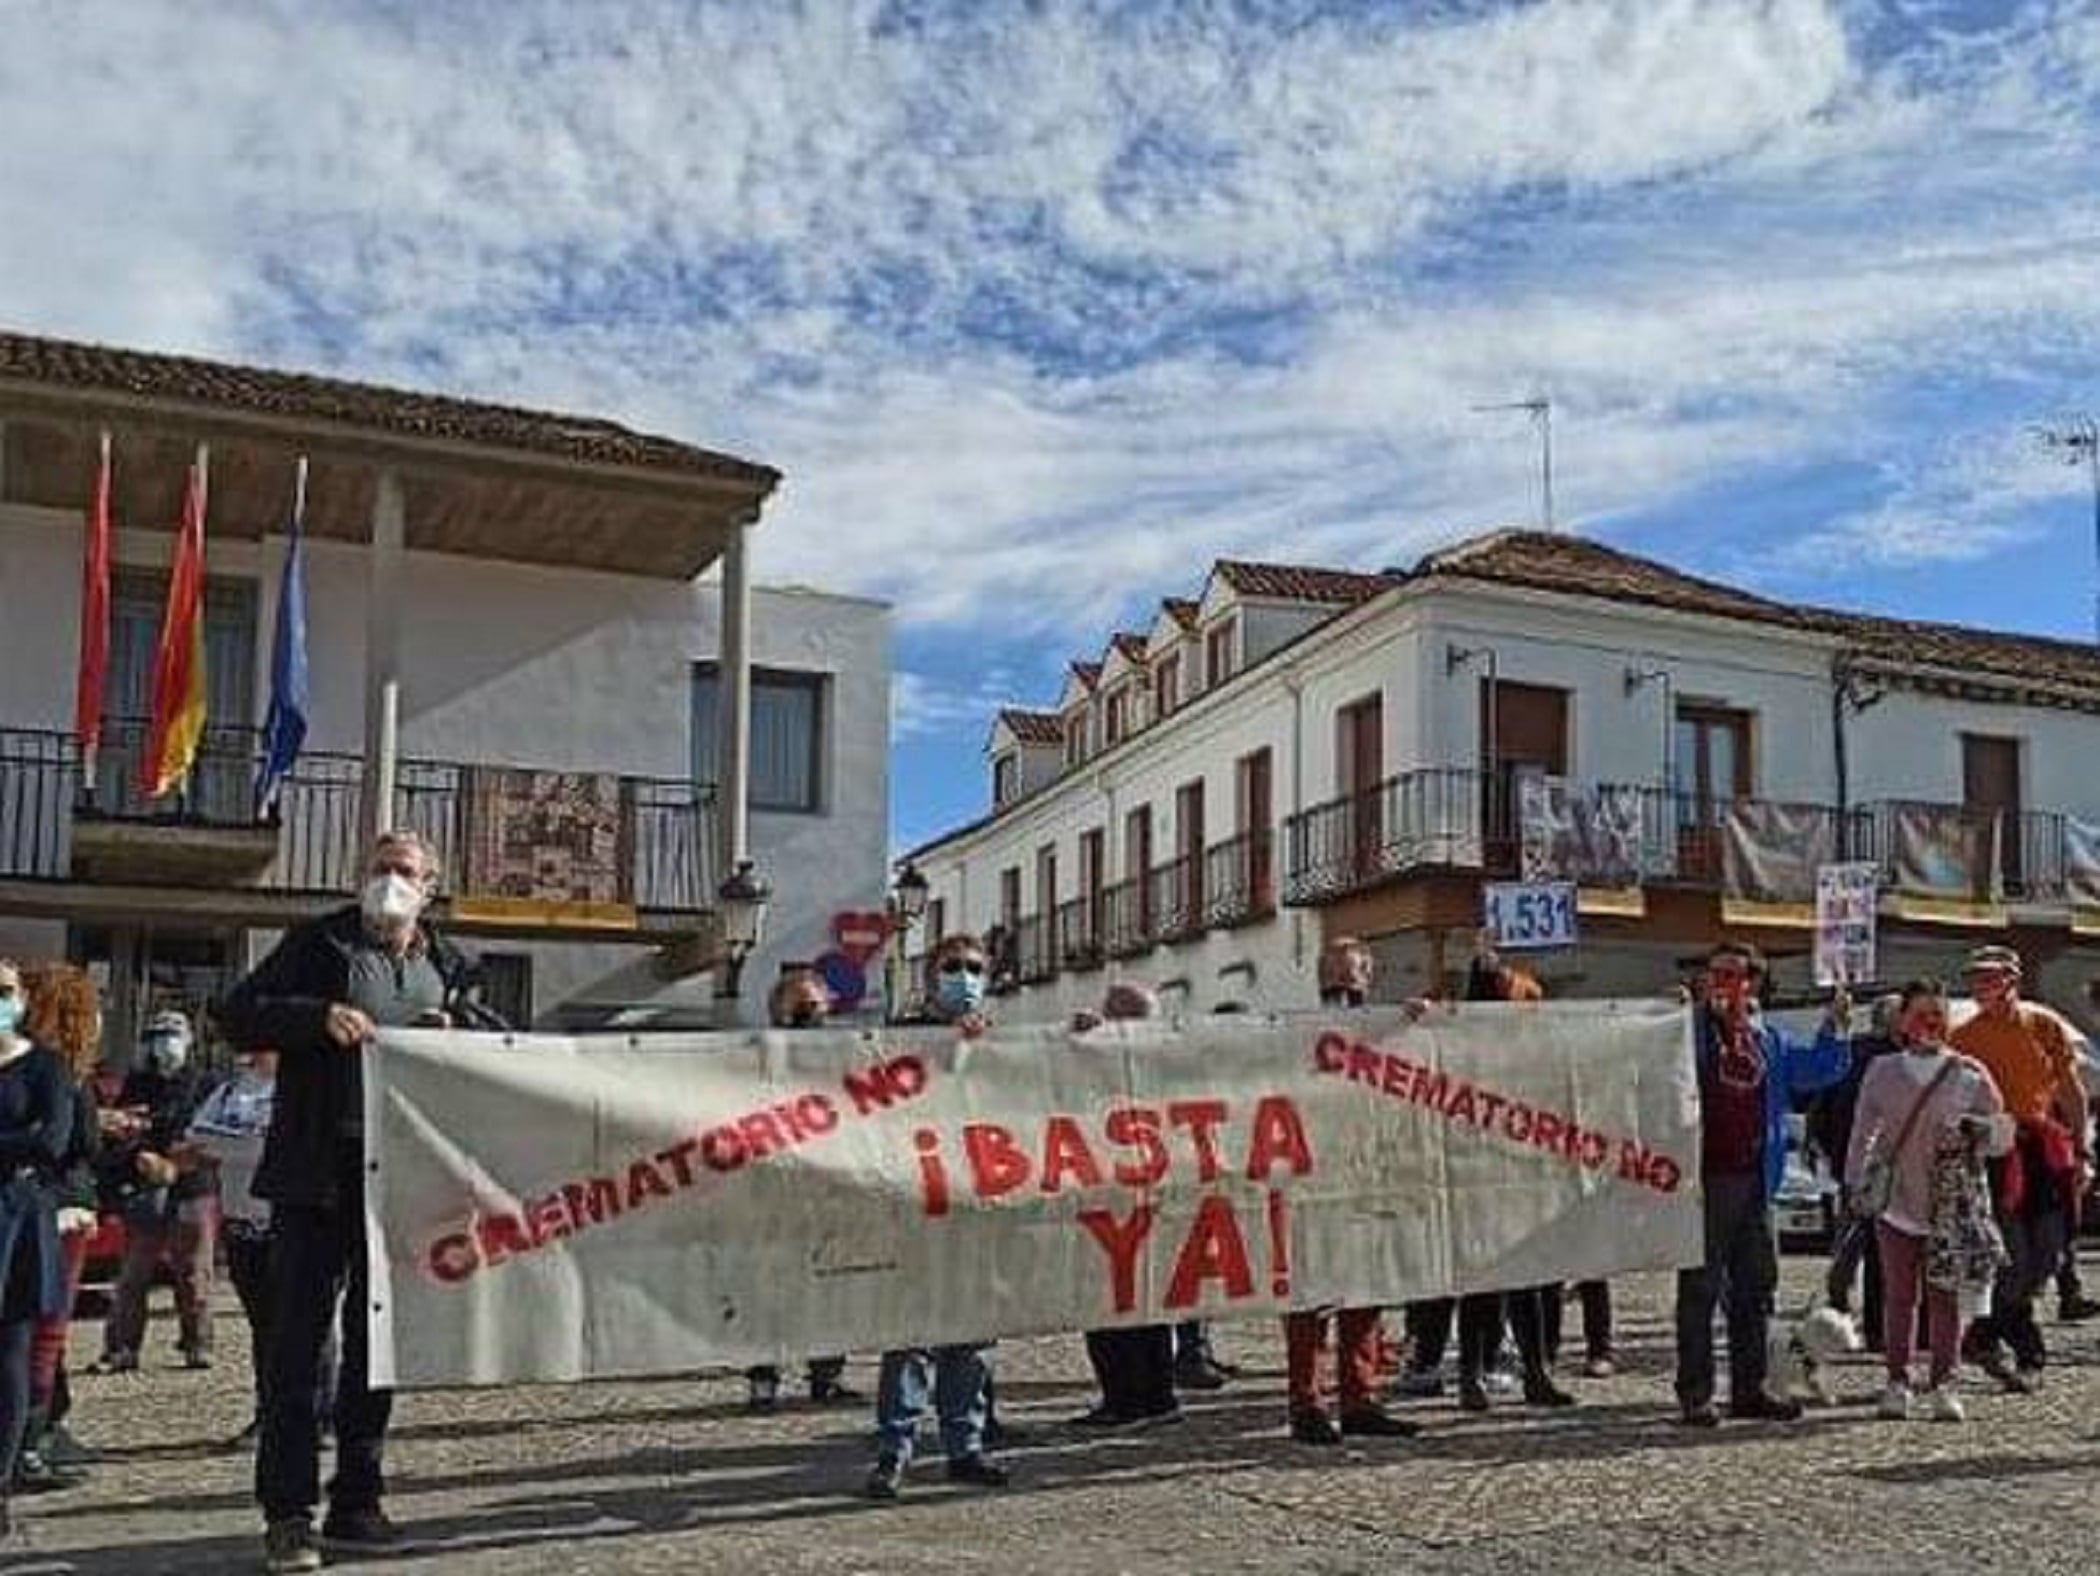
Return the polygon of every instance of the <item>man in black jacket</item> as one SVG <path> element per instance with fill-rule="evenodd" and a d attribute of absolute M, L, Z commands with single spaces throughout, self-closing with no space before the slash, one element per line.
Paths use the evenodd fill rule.
<path fill-rule="evenodd" d="M 394 832 L 377 840 L 359 903 L 294 929 L 221 1006 L 220 1021 L 238 1049 L 281 1053 L 274 1114 L 253 1190 L 272 1205 L 271 1282 L 277 1315 L 257 1462 L 256 1491 L 267 1521 L 266 1564 L 273 1573 L 320 1569 L 311 1520 L 319 1495 L 317 1395 L 322 1355 L 340 1300 L 346 1308 L 335 1416 L 337 1461 L 322 1538 L 351 1550 L 385 1548 L 399 1539 L 381 1507 L 383 1446 L 392 1397 L 369 1386 L 363 1172 L 364 1142 L 361 1050 L 379 1027 L 446 1026 L 472 1014 L 469 961 L 422 920 L 438 877 L 431 850 L 413 833 Z"/>

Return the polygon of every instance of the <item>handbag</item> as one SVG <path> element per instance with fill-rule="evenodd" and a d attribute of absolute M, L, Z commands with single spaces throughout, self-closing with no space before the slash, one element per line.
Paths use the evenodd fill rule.
<path fill-rule="evenodd" d="M 1877 1219 L 1888 1211 L 1893 1198 L 1896 1166 L 1920 1117 L 1941 1085 L 1955 1070 L 1957 1061 L 1951 1054 L 1914 1102 L 1892 1146 L 1883 1151 L 1877 1143 L 1874 1151 L 1868 1158 L 1852 1201 L 1854 1212 L 1863 1219 Z"/>

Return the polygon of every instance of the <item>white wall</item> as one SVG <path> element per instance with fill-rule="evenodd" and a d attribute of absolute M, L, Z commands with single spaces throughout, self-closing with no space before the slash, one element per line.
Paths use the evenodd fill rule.
<path fill-rule="evenodd" d="M 2100 717 L 2082 712 L 1968 702 L 1892 689 L 1881 700 L 1847 721 L 1852 800 L 1909 799 L 1946 803 L 1960 802 L 1963 794 L 1962 733 L 2018 738 L 2021 742 L 2022 794 L 2028 808 L 2071 813 L 2100 821 Z"/>

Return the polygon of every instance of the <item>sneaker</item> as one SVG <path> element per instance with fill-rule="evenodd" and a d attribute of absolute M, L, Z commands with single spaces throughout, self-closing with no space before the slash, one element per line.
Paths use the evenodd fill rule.
<path fill-rule="evenodd" d="M 879 1501 L 894 1501 L 900 1497 L 905 1465 L 899 1457 L 885 1454 L 879 1458 L 866 1480 L 864 1491 L 866 1498 Z"/>
<path fill-rule="evenodd" d="M 1410 1369 L 1403 1373 L 1396 1386 L 1396 1394 L 1403 1399 L 1429 1400 L 1441 1398 L 1446 1384 L 1441 1368 L 1424 1369 Z"/>
<path fill-rule="evenodd" d="M 304 1516 L 272 1522 L 266 1531 L 264 1541 L 264 1568 L 273 1576 L 288 1576 L 292 1573 L 318 1572 L 323 1568 L 322 1554 L 309 1521 Z"/>
<path fill-rule="evenodd" d="M 1790 1398 L 1781 1398 L 1759 1393 L 1730 1403 L 1729 1415 L 1736 1420 L 1791 1423 L 1799 1421 L 1805 1414 L 1802 1404 Z"/>
<path fill-rule="evenodd" d="M 1362 1437 L 1403 1439 L 1416 1437 L 1420 1432 L 1419 1426 L 1412 1422 L 1395 1416 L 1375 1406 L 1369 1406 L 1356 1410 L 1343 1412 L 1339 1424 L 1340 1433 L 1346 1437 Z"/>
<path fill-rule="evenodd" d="M 2087 1298 L 2081 1293 L 2060 1298 L 2058 1309 L 2058 1322 L 2070 1324 L 2087 1322 L 2100 1314 L 2100 1303 Z"/>
<path fill-rule="evenodd" d="M 1942 1385 L 1929 1390 L 1924 1398 L 1925 1417 L 1930 1421 L 1945 1423 L 1961 1423 L 1966 1421 L 1965 1407 L 1950 1385 Z"/>
<path fill-rule="evenodd" d="M 377 1506 L 371 1508 L 351 1510 L 332 1508 L 322 1524 L 321 1537 L 324 1544 L 350 1551 L 385 1551 L 398 1548 L 402 1541 L 402 1533 Z"/>
<path fill-rule="evenodd" d="M 1289 1435 L 1294 1442 L 1315 1447 L 1331 1447 L 1340 1445 L 1343 1440 L 1342 1432 L 1335 1422 L 1323 1412 L 1309 1411 L 1294 1415 L 1290 1422 Z"/>
<path fill-rule="evenodd" d="M 102 1453 L 84 1444 L 62 1424 L 53 1424 L 46 1437 L 44 1454 L 55 1466 L 66 1467 L 92 1466 L 103 1460 Z"/>
<path fill-rule="evenodd" d="M 1596 1356 L 1588 1359 L 1584 1366 L 1584 1376 L 1592 1380 L 1609 1380 L 1617 1374 L 1615 1361 L 1610 1356 Z"/>
<path fill-rule="evenodd" d="M 1703 1430 L 1717 1429 L 1721 1423 L 1720 1413 L 1711 1401 L 1682 1404 L 1678 1418 L 1679 1425 L 1688 1429 Z"/>
<path fill-rule="evenodd" d="M 1112 1432 L 1138 1427 L 1142 1420 L 1142 1414 L 1126 1408 L 1103 1403 L 1073 1419 L 1071 1427 L 1090 1432 Z"/>
<path fill-rule="evenodd" d="M 989 1460 L 980 1453 L 954 1459 L 948 1462 L 946 1472 L 949 1482 L 989 1489 L 1000 1489 L 1010 1486 L 1011 1474 L 1006 1468 Z"/>
<path fill-rule="evenodd" d="M 139 1360 L 137 1352 L 107 1352 L 89 1369 L 90 1373 L 103 1376 L 134 1374 L 139 1371 Z"/>
<path fill-rule="evenodd" d="M 1908 1384 L 1890 1383 L 1883 1392 L 1878 1403 L 1878 1414 L 1884 1421 L 1906 1421 L 1911 1417 L 1912 1393 Z"/>
<path fill-rule="evenodd" d="M 26 1448 L 18 1455 L 13 1491 L 20 1494 L 37 1495 L 67 1491 L 79 1487 L 88 1480 L 87 1472 L 74 1468 L 61 1468 L 52 1463 L 42 1451 Z"/>

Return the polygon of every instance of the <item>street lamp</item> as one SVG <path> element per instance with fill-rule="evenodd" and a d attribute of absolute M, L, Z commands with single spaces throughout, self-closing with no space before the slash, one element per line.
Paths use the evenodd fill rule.
<path fill-rule="evenodd" d="M 896 915 L 905 930 L 912 928 L 924 917 L 928 906 L 931 883 L 915 865 L 908 862 L 895 882 L 893 904 Z"/>
<path fill-rule="evenodd" d="M 769 883 L 757 872 L 750 860 L 741 861 L 717 889 L 718 919 L 724 965 L 718 970 L 717 999 L 734 999 L 739 996 L 743 966 L 763 936 L 767 908 L 773 893 Z"/>

